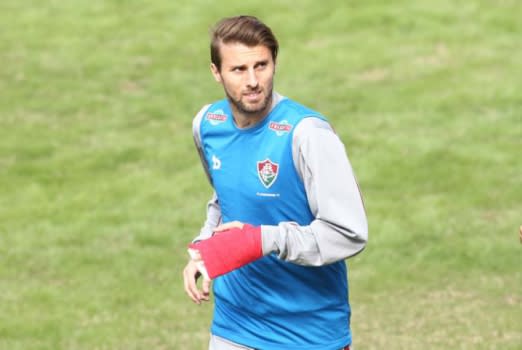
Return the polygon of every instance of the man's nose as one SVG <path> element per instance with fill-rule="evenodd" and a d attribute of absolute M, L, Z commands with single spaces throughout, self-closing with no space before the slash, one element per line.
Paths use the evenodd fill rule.
<path fill-rule="evenodd" d="M 258 78 L 255 70 L 253 69 L 247 71 L 247 86 L 251 88 L 254 88 L 258 86 Z"/>

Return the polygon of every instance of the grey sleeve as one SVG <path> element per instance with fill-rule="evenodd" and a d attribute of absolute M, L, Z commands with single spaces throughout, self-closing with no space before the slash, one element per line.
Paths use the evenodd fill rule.
<path fill-rule="evenodd" d="M 207 206 L 206 219 L 203 226 L 200 231 L 199 235 L 193 239 L 193 243 L 194 242 L 206 239 L 211 237 L 213 233 L 213 229 L 218 226 L 221 222 L 221 211 L 218 199 L 215 192 L 214 192 L 211 199 L 208 201 Z"/>
<path fill-rule="evenodd" d="M 213 233 L 213 229 L 221 223 L 221 211 L 218 198 L 215 191 L 207 204 L 206 218 L 203 226 L 200 231 L 199 235 L 193 239 L 193 242 L 205 239 L 211 237 Z M 211 177 L 209 173 L 208 166 L 203 154 L 200 132 L 200 126 L 202 117 L 210 105 L 205 105 L 198 113 L 194 119 L 192 124 L 194 142 L 200 158 L 203 167 L 210 183 L 212 185 Z"/>
<path fill-rule="evenodd" d="M 328 123 L 317 118 L 306 118 L 295 128 L 293 143 L 293 157 L 296 168 L 304 184 L 310 208 L 315 218 L 308 226 L 300 226 L 292 222 L 282 222 L 276 226 L 262 225 L 262 233 L 263 255 L 275 252 L 281 259 L 301 265 L 319 266 L 331 263 L 354 256 L 364 249 L 368 238 L 368 224 L 361 194 L 342 142 L 334 132 Z"/>

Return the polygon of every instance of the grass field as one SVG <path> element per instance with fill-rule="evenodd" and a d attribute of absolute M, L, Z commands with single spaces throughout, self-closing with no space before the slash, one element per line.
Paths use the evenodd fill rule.
<path fill-rule="evenodd" d="M 204 104 L 223 96 L 208 70 L 208 28 L 220 17 L 244 13 L 255 14 L 272 26 L 282 44 L 276 80 L 276 90 L 326 114 L 345 143 L 364 196 L 370 225 L 370 242 L 365 252 L 349 262 L 354 341 L 358 349 L 522 349 L 522 247 L 518 239 L 518 228 L 522 223 L 522 20 L 522 2 L 517 0 L 418 1 L 252 1 L 247 4 L 233 1 L 146 1 L 56 0 L 28 1 L 2 0 L 0 10 L 0 350 L 115 349 L 205 350 L 212 305 L 196 306 L 183 293 L 181 272 L 187 260 L 186 245 L 202 225 L 206 201 L 211 192 L 191 140 L 191 121 L 194 113 Z"/>

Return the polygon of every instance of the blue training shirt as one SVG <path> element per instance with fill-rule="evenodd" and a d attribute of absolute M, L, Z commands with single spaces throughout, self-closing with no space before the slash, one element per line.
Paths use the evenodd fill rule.
<path fill-rule="evenodd" d="M 303 266 L 283 261 L 272 254 L 215 279 L 213 285 L 215 303 L 212 333 L 223 338 L 258 349 L 267 350 L 337 350 L 351 343 L 350 316 L 345 261 L 318 267 Z M 276 225 L 282 222 L 293 221 L 300 225 L 308 225 L 314 218 L 309 207 L 304 186 L 295 168 L 292 157 L 292 134 L 297 124 L 306 117 L 324 118 L 320 114 L 289 99 L 284 99 L 277 104 L 265 119 L 251 128 L 241 129 L 235 125 L 228 100 L 224 99 L 211 105 L 204 114 L 200 126 L 201 144 L 212 184 L 217 194 L 224 223 L 236 220 L 254 225 Z"/>

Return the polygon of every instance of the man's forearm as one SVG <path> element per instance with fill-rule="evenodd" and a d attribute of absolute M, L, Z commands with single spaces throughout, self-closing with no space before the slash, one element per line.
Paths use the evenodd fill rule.
<path fill-rule="evenodd" d="M 261 226 L 262 238 L 263 256 L 272 252 L 276 253 L 280 259 L 301 265 L 310 266 L 320 266 L 328 264 L 354 256 L 363 250 L 367 241 L 367 231 L 361 228 L 358 232 L 316 219 L 309 226 L 300 226 L 295 223 L 289 222 L 283 222 L 276 226 Z"/>

